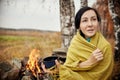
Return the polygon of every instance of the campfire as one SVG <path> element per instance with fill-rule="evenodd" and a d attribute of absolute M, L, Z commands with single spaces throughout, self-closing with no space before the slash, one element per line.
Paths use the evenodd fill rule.
<path fill-rule="evenodd" d="M 50 67 L 46 67 L 49 66 L 53 65 L 52 63 L 51 65 L 51 62 L 54 62 L 53 59 L 54 58 L 55 58 L 54 60 L 58 59 L 58 60 L 60 64 L 64 63 L 65 59 L 66 58 L 62 58 L 54 54 L 51 56 L 50 56 L 43 58 L 42 57 L 40 54 L 40 51 L 38 49 L 34 49 L 29 53 L 31 54 L 27 57 L 23 57 L 25 58 L 21 60 L 20 59 L 16 59 L 16 58 L 12 60 L 13 61 L 9 64 L 13 66 L 13 68 L 8 71 L 4 72 L 3 73 L 2 67 L 4 70 L 4 67 L 6 67 L 5 69 L 10 67 L 12 66 L 5 66 L 1 64 L 0 73 L 0 80 L 57 80 L 57 79 L 59 76 L 58 72 L 58 68 L 56 64 L 54 63 L 54 64 L 55 65 L 49 68 Z M 45 64 L 47 63 L 44 63 L 44 61 L 48 61 L 47 65 Z M 43 63 L 46 65 L 43 66 L 46 68 L 42 68 L 44 67 L 40 64 L 44 64 Z M 47 68 L 45 69 L 47 70 L 51 73 L 49 73 L 43 69 Z"/>
<path fill-rule="evenodd" d="M 27 78 L 25 77 L 29 78 L 27 77 L 31 78 L 26 80 L 44 80 L 46 72 L 45 74 L 41 67 L 42 57 L 41 59 L 40 51 L 36 49 L 33 49 L 30 54 L 29 57 L 24 58 L 22 61 L 22 66 L 20 74 L 21 76 L 20 75 L 20 80 L 22 80 L 24 77 Z"/>
<path fill-rule="evenodd" d="M 27 79 L 24 80 L 28 80 L 53 80 L 52 77 L 49 76 L 52 74 L 49 74 L 43 71 L 42 67 L 41 66 L 42 63 L 44 59 L 43 60 L 40 54 L 40 51 L 36 49 L 33 49 L 30 54 L 29 57 L 25 57 L 22 61 L 21 64 L 22 62 L 22 67 L 20 71 L 20 76 L 19 80 L 23 80 L 25 79 L 22 78 L 26 77 L 25 78 L 27 77 Z M 55 68 L 54 66 L 52 69 L 51 67 L 51 73 L 54 73 L 52 75 L 57 73 L 58 72 Z M 29 78 L 31 79 L 28 79 Z"/>
<path fill-rule="evenodd" d="M 29 59 L 26 66 L 27 70 L 31 70 L 32 74 L 36 77 L 37 77 L 37 74 L 42 72 L 39 66 L 39 63 L 38 63 L 41 57 L 39 53 L 40 51 L 35 49 L 30 53 L 29 58 Z"/>

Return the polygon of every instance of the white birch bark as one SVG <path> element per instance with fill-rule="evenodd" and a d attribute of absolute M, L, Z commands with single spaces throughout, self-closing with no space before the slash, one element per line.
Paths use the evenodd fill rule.
<path fill-rule="evenodd" d="M 61 44 L 62 48 L 68 48 L 68 47 L 73 36 L 75 31 L 73 30 L 75 29 L 74 26 L 74 19 L 75 13 L 74 0 L 59 0 L 60 6 L 60 22 L 61 26 L 60 24 L 61 28 L 61 32 L 62 40 L 62 46 Z"/>

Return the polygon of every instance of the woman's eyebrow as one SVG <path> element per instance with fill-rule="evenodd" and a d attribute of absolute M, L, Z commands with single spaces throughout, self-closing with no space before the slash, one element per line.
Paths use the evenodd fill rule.
<path fill-rule="evenodd" d="M 81 17 L 81 21 L 83 19 L 87 19 L 87 17 L 83 17 L 82 19 Z"/>
<path fill-rule="evenodd" d="M 97 18 L 97 16 L 92 16 L 92 18 Z"/>

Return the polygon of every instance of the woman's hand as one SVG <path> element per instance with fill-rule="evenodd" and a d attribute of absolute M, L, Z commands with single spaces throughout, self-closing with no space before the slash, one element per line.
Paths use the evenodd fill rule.
<path fill-rule="evenodd" d="M 103 60 L 103 54 L 101 50 L 99 49 L 95 49 L 97 50 L 94 50 L 92 54 L 89 59 L 88 59 L 91 64 L 94 64 L 102 60 Z"/>
<path fill-rule="evenodd" d="M 90 66 L 102 60 L 103 60 L 103 54 L 101 50 L 97 49 L 95 50 L 94 50 L 88 60 L 85 61 L 80 63 L 79 66 L 79 67 L 83 67 Z"/>

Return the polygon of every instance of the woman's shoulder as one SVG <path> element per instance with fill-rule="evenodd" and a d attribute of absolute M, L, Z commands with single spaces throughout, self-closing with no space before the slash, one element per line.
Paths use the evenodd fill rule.
<path fill-rule="evenodd" d="M 111 47 L 112 46 L 108 40 L 101 34 L 100 38 L 99 39 L 99 46 L 100 44 L 103 48 L 107 47 Z"/>
<path fill-rule="evenodd" d="M 109 41 L 107 39 L 107 37 L 106 39 L 103 35 L 102 38 L 103 36 L 102 40 L 104 41 L 101 41 L 105 43 L 102 45 L 110 46 L 111 45 Z"/>

